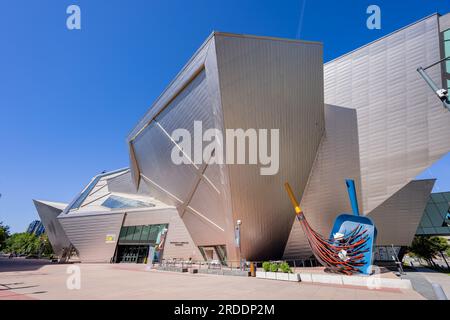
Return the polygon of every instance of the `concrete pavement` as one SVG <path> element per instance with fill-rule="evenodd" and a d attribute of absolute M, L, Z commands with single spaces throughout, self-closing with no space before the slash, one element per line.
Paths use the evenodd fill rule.
<path fill-rule="evenodd" d="M 372 289 L 357 287 L 286 282 L 243 277 L 221 276 L 202 274 L 187 274 L 148 270 L 145 265 L 107 264 L 83 264 L 67 265 L 45 264 L 40 261 L 33 261 L 16 258 L 11 260 L 0 258 L 0 299 L 224 299 L 347 299 L 354 300 L 377 299 L 423 299 L 423 297 L 413 290 L 386 289 Z M 73 270 L 68 274 L 68 266 L 80 270 L 80 289 L 68 289 L 67 283 L 73 287 Z"/>

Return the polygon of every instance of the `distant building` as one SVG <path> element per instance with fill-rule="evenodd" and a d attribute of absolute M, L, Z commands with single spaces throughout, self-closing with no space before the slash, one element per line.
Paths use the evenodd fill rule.
<path fill-rule="evenodd" d="M 32 222 L 31 222 L 28 227 L 26 231 L 27 233 L 34 234 L 38 236 L 39 236 L 45 232 L 45 228 L 43 224 L 40 220 L 36 220 Z"/>

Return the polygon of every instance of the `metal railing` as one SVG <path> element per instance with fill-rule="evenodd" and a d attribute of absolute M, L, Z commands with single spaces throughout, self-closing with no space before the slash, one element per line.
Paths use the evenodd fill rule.
<path fill-rule="evenodd" d="M 231 261 L 221 262 L 217 260 L 209 261 L 188 260 L 176 259 L 163 259 L 158 263 L 153 264 L 157 267 L 162 268 L 198 269 L 199 270 L 205 269 L 214 270 L 233 270 L 250 271 L 250 264 L 253 262 L 255 269 L 262 268 L 262 264 L 267 261 Z M 319 267 L 321 266 L 316 259 L 312 258 L 307 259 L 278 260 L 269 260 L 266 262 L 282 264 L 280 263 L 286 263 L 292 268 L 300 268 Z"/>

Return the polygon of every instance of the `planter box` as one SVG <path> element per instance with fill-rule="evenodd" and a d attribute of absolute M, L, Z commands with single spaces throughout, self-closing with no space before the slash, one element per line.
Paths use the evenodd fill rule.
<path fill-rule="evenodd" d="M 312 275 L 309 273 L 300 273 L 299 275 L 298 273 L 300 280 L 300 281 L 305 282 L 310 282 L 314 281 L 312 279 Z"/>
<path fill-rule="evenodd" d="M 289 274 L 287 273 L 276 273 L 276 279 L 279 280 L 285 281 L 289 281 Z"/>
<path fill-rule="evenodd" d="M 289 278 L 289 281 L 298 282 L 300 281 L 300 275 L 297 273 L 290 273 L 288 274 Z"/>
<path fill-rule="evenodd" d="M 285 273 L 277 272 L 276 274 L 277 280 L 285 281 L 289 281 L 298 282 L 299 280 L 299 275 L 295 273 Z"/>
<path fill-rule="evenodd" d="M 299 274 L 293 273 L 272 272 L 256 271 L 256 277 L 259 278 L 275 280 L 286 281 L 291 281 L 296 282 L 300 281 L 300 279 Z"/>

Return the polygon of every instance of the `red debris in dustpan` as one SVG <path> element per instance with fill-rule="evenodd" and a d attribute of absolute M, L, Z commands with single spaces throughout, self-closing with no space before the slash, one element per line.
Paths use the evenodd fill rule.
<path fill-rule="evenodd" d="M 365 265 L 364 254 L 369 250 L 365 247 L 369 237 L 366 230 L 359 226 L 341 237 L 333 239 L 327 239 L 322 236 L 311 228 L 292 191 L 288 183 L 285 183 L 286 192 L 287 191 L 295 210 L 297 218 L 308 240 L 310 246 L 315 257 L 320 263 L 334 272 L 343 273 L 349 275 L 359 272 L 358 267 Z"/>

